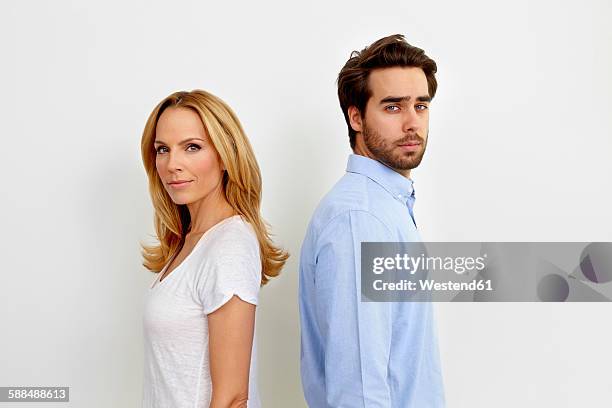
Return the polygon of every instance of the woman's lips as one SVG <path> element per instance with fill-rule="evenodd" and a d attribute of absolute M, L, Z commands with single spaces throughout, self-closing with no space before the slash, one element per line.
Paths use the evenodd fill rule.
<path fill-rule="evenodd" d="M 171 188 L 176 189 L 180 189 L 185 187 L 189 185 L 192 181 L 184 181 L 182 182 L 170 182 L 169 185 Z"/>

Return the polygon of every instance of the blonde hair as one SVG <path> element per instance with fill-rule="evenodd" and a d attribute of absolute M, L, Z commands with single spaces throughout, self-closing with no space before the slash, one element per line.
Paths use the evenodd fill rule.
<path fill-rule="evenodd" d="M 186 205 L 178 205 L 173 202 L 164 187 L 156 169 L 156 152 L 154 146 L 157 122 L 162 112 L 169 107 L 182 107 L 191 109 L 198 114 L 227 171 L 223 175 L 223 191 L 230 206 L 250 223 L 256 234 L 259 242 L 262 265 L 261 285 L 268 282 L 269 278 L 277 276 L 288 258 L 288 253 L 273 244 L 267 225 L 260 215 L 261 189 L 261 175 L 253 150 L 237 117 L 230 107 L 219 98 L 204 90 L 194 90 L 190 92 L 176 92 L 163 99 L 154 109 L 147 120 L 141 141 L 141 150 L 143 162 L 149 181 L 149 189 L 155 213 L 154 218 L 155 229 L 159 245 L 146 245 L 141 243 L 144 267 L 154 272 L 160 272 L 172 256 L 182 248 L 185 236 L 190 227 L 191 219 Z"/>

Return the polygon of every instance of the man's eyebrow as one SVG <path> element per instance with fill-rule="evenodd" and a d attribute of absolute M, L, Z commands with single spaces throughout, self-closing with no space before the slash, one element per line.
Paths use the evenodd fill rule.
<path fill-rule="evenodd" d="M 380 102 L 380 104 L 391 103 L 409 102 L 411 98 L 410 96 L 390 96 L 383 98 Z M 428 95 L 422 95 L 424 96 L 419 96 L 415 99 L 420 102 L 429 102 L 433 99 Z"/>
<path fill-rule="evenodd" d="M 182 145 L 190 141 L 195 140 L 199 140 L 205 142 L 205 140 L 200 138 L 193 137 L 184 140 L 179 143 L 179 145 Z M 154 143 L 154 145 L 161 144 L 166 144 L 166 143 L 160 140 L 156 140 Z"/>

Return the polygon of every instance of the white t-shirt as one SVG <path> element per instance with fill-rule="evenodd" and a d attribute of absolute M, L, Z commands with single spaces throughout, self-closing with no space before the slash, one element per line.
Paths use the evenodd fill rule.
<path fill-rule="evenodd" d="M 211 228 L 202 235 L 190 254 L 160 282 L 159 279 L 168 265 L 157 275 L 145 299 L 143 319 L 144 341 L 144 369 L 143 408 L 209 408 L 212 389 L 209 363 L 208 324 L 206 315 L 218 309 L 235 295 L 245 301 L 256 305 L 261 281 L 261 264 L 258 240 L 251 225 L 237 215 L 225 219 Z M 250 367 L 248 408 L 260 408 L 257 386 L 257 350 L 254 338 Z"/>

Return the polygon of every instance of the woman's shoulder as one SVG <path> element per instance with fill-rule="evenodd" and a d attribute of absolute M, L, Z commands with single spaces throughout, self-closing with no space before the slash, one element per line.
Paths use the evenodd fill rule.
<path fill-rule="evenodd" d="M 254 229 L 250 223 L 246 220 L 244 216 L 236 215 L 222 221 L 218 228 L 214 232 L 213 236 L 211 236 L 211 241 L 219 242 L 231 240 L 242 241 L 249 241 L 258 240 Z"/>
<path fill-rule="evenodd" d="M 218 256 L 239 255 L 242 251 L 247 255 L 251 255 L 255 252 L 259 253 L 259 243 L 254 229 L 248 221 L 242 216 L 237 215 L 225 220 L 213 232 L 209 238 L 207 243 L 204 247 L 208 256 Z"/>
<path fill-rule="evenodd" d="M 261 280 L 261 268 L 262 270 L 259 242 L 254 230 L 248 222 L 242 216 L 234 216 L 220 224 L 211 232 L 202 246 L 200 256 L 201 261 L 198 276 L 201 285 L 205 287 L 212 285 L 226 285 L 243 284 L 253 288 L 258 288 Z M 201 289 L 208 294 L 211 289 Z"/>

